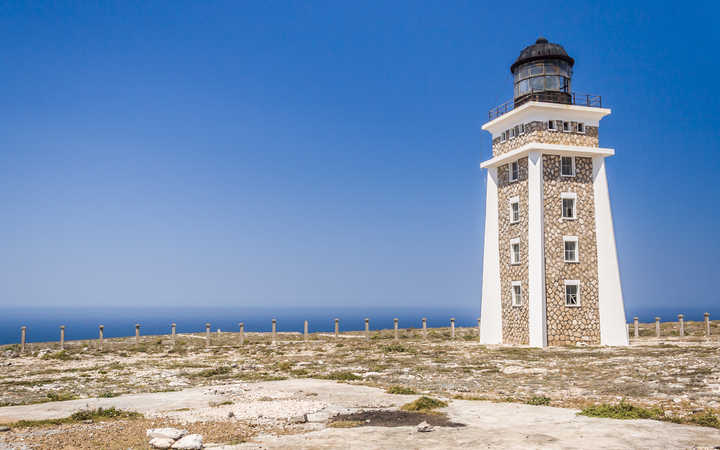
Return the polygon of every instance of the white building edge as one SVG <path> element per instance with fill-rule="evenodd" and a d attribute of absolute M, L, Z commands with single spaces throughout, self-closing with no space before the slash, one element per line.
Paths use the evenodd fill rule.
<path fill-rule="evenodd" d="M 499 248 L 498 199 L 498 167 L 521 157 L 528 157 L 528 269 L 529 345 L 533 347 L 544 347 L 548 345 L 547 337 L 544 238 L 543 187 L 543 154 L 591 157 L 593 166 L 593 187 L 595 212 L 600 330 L 600 345 L 622 346 L 629 345 L 611 207 L 605 167 L 605 158 L 614 155 L 614 150 L 609 148 L 563 145 L 531 142 L 481 163 L 481 167 L 487 170 L 486 206 L 480 339 L 482 344 L 503 344 L 503 339 Z M 598 127 L 601 118 L 611 113 L 610 109 L 575 105 L 531 101 L 483 125 L 482 129 L 488 131 L 495 137 L 515 123 L 536 121 L 561 120 L 571 120 Z"/>

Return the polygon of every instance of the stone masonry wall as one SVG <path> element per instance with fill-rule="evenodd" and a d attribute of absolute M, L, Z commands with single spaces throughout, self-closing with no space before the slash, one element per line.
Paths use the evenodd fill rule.
<path fill-rule="evenodd" d="M 548 345 L 575 345 L 579 343 L 594 345 L 600 345 L 597 247 L 596 243 L 594 198 L 592 174 L 593 170 L 592 157 L 575 157 L 576 174 L 572 177 L 564 177 L 560 175 L 560 155 L 547 155 L 543 156 L 544 223 L 545 245 L 546 304 Z M 580 307 L 565 306 L 565 280 L 580 280 Z M 579 263 L 565 263 L 564 258 L 564 249 L 563 236 L 578 236 Z M 576 207 L 576 219 L 562 219 L 562 192 L 573 192 L 577 194 Z"/>
<path fill-rule="evenodd" d="M 519 175 L 517 181 L 509 182 L 509 165 L 503 165 L 498 168 L 498 178 L 499 252 L 501 287 L 502 325 L 503 343 L 525 345 L 529 344 L 528 286 L 528 157 L 519 160 Z M 520 238 L 520 265 L 510 265 L 510 240 L 514 238 Z M 511 291 L 512 281 L 521 281 L 522 301 L 522 306 L 512 306 L 512 296 Z M 510 198 L 519 196 L 519 222 L 510 224 Z"/>
<path fill-rule="evenodd" d="M 579 133 L 575 131 L 566 132 L 560 131 L 547 131 L 547 122 L 534 121 L 525 124 L 525 133 L 513 138 L 508 139 L 504 142 L 500 142 L 499 136 L 492 141 L 493 156 L 501 155 L 531 142 L 539 142 L 551 144 L 598 147 L 598 127 L 590 126 L 585 126 L 585 133 Z M 577 122 L 571 122 L 571 130 L 576 130 Z"/>

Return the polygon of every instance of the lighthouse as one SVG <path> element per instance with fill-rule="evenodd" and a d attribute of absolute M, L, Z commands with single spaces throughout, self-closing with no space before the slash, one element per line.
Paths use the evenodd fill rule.
<path fill-rule="evenodd" d="M 624 307 L 606 172 L 605 159 L 614 155 L 614 149 L 599 147 L 599 123 L 611 110 L 602 106 L 601 96 L 574 93 L 572 89 L 572 75 L 575 62 L 560 45 L 539 37 L 534 44 L 524 48 L 510 68 L 513 78 L 513 100 L 490 110 L 488 120 L 482 128 L 492 135 L 492 157 L 480 164 L 487 174 L 481 317 L 481 342 L 487 344 L 528 345 L 534 347 L 561 345 L 628 345 Z"/>

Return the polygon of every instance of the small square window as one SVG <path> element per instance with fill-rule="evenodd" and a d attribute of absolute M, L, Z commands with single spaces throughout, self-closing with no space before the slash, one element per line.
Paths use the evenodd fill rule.
<path fill-rule="evenodd" d="M 548 122 L 548 126 L 547 127 L 549 131 L 556 131 L 556 127 L 555 122 L 551 120 L 551 121 Z"/>
<path fill-rule="evenodd" d="M 519 176 L 519 162 L 515 161 L 509 164 L 509 181 L 514 181 L 518 180 Z"/>
<path fill-rule="evenodd" d="M 512 138 L 516 137 L 516 132 L 515 128 L 512 128 L 509 130 L 510 134 L 510 138 Z"/>
<path fill-rule="evenodd" d="M 570 122 L 564 121 L 562 127 L 564 132 L 570 132 L 571 130 L 571 126 Z"/>
<path fill-rule="evenodd" d="M 564 284 L 565 284 L 565 305 L 569 307 L 580 307 L 580 296 L 579 281 L 575 280 L 566 280 Z"/>
<path fill-rule="evenodd" d="M 520 281 L 512 281 L 512 288 L 511 292 L 512 298 L 512 306 L 517 307 L 522 306 L 522 289 Z"/>
<path fill-rule="evenodd" d="M 572 194 L 563 194 L 562 199 L 562 219 L 576 219 L 576 197 Z"/>
<path fill-rule="evenodd" d="M 510 222 L 511 224 L 520 222 L 519 221 L 519 200 L 516 196 L 514 198 L 510 200 Z"/>
<path fill-rule="evenodd" d="M 580 133 L 585 133 L 585 128 L 583 123 L 578 122 L 577 125 L 577 132 Z"/>
<path fill-rule="evenodd" d="M 514 129 L 514 136 L 516 137 L 520 135 L 520 126 L 515 126 Z"/>
<path fill-rule="evenodd" d="M 525 126 L 524 124 L 520 124 L 520 134 L 524 134 L 525 132 Z"/>
<path fill-rule="evenodd" d="M 520 245 L 519 238 L 515 238 L 510 241 L 510 260 L 511 264 L 515 265 L 516 264 L 520 264 Z"/>
<path fill-rule="evenodd" d="M 575 263 L 579 261 L 578 248 L 578 238 L 574 236 L 566 236 L 563 238 L 564 248 L 564 261 L 567 262 Z"/>
<path fill-rule="evenodd" d="M 562 156 L 561 159 L 561 176 L 575 176 L 575 170 L 574 157 Z"/>

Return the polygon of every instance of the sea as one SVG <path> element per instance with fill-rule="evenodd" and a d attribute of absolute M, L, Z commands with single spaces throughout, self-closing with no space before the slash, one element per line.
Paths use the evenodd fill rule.
<path fill-rule="evenodd" d="M 65 340 L 81 340 L 98 338 L 98 325 L 103 324 L 105 337 L 134 336 L 136 323 L 141 325 L 141 335 L 170 334 L 170 323 L 177 323 L 177 333 L 204 332 L 206 323 L 211 323 L 211 330 L 238 331 L 238 323 L 243 322 L 247 332 L 270 332 L 272 318 L 277 320 L 278 332 L 289 331 L 302 332 L 304 321 L 308 319 L 310 332 L 331 332 L 334 328 L 334 319 L 339 318 L 341 331 L 356 331 L 364 329 L 364 318 L 370 318 L 370 329 L 389 329 L 393 327 L 393 319 L 398 317 L 400 328 L 420 328 L 424 316 L 428 321 L 428 327 L 448 327 L 451 318 L 455 318 L 457 327 L 476 327 L 480 313 L 479 302 L 476 308 L 374 307 L 363 307 L 261 308 L 199 308 L 177 307 L 155 308 L 52 308 L 4 307 L 0 312 L 0 345 L 19 343 L 21 326 L 27 326 L 27 342 L 46 342 L 59 340 L 59 326 L 65 325 Z M 626 306 L 627 320 L 631 321 L 634 316 L 638 316 L 641 322 L 652 322 L 657 315 L 664 321 L 677 321 L 677 313 L 683 313 L 686 321 L 703 320 L 704 309 L 680 307 L 676 308 L 633 307 Z M 711 319 L 720 319 L 720 309 L 714 316 L 711 310 Z"/>

